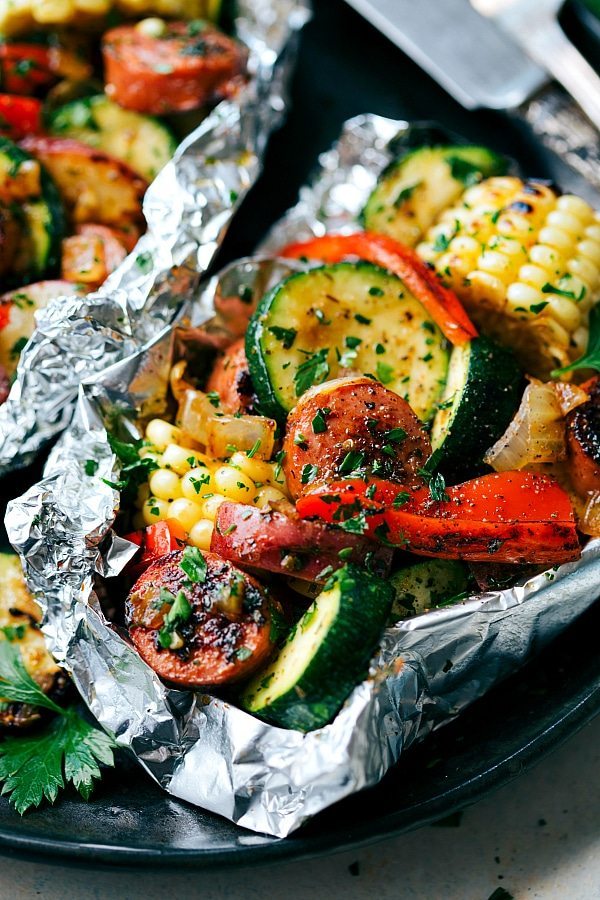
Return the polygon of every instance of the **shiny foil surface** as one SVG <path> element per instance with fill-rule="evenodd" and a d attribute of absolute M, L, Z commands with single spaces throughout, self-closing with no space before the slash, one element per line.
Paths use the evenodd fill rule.
<path fill-rule="evenodd" d="M 63 430 L 71 419 L 80 380 L 135 352 L 140 343 L 151 338 L 175 317 L 190 286 L 210 266 L 233 214 L 260 173 L 262 156 L 270 133 L 281 123 L 286 105 L 286 88 L 294 60 L 298 32 L 310 16 L 309 0 L 238 0 L 234 33 L 249 48 L 249 81 L 233 99 L 220 102 L 180 145 L 172 161 L 163 168 L 146 193 L 143 205 L 148 230 L 131 254 L 95 293 L 82 297 L 57 298 L 36 316 L 37 328 L 20 357 L 17 378 L 6 401 L 0 408 L 0 476 L 30 463 L 42 447 Z"/>
<path fill-rule="evenodd" d="M 120 497 L 105 481 L 118 479 L 118 465 L 107 441 L 106 427 L 121 437 L 140 434 L 146 420 L 165 411 L 169 369 L 189 340 L 212 349 L 224 346 L 244 331 L 239 299 L 251 292 L 255 303 L 266 289 L 302 263 L 269 258 L 280 245 L 331 229 L 351 230 L 378 172 L 390 159 L 390 144 L 406 133 L 409 125 L 368 115 L 349 121 L 337 146 L 323 156 L 314 184 L 303 190 L 298 205 L 275 227 L 263 247 L 266 256 L 238 261 L 199 287 L 191 286 L 173 324 L 171 312 L 146 346 L 131 336 L 135 352 L 82 384 L 74 420 L 52 452 L 42 481 L 9 506 L 7 525 L 10 538 L 24 560 L 29 581 L 45 611 L 44 629 L 54 655 L 70 672 L 94 716 L 166 791 L 253 830 L 283 838 L 325 807 L 380 780 L 407 747 L 450 719 L 512 672 L 589 607 L 600 594 L 600 540 L 588 542 L 580 560 L 527 579 L 511 589 L 474 596 L 455 605 L 399 622 L 385 631 L 367 679 L 356 687 L 331 725 L 307 734 L 269 726 L 218 697 L 167 688 L 137 654 L 123 632 L 111 623 L 111 577 L 121 572 L 137 548 L 111 531 Z M 95 475 L 86 475 L 86 460 L 99 464 Z"/>

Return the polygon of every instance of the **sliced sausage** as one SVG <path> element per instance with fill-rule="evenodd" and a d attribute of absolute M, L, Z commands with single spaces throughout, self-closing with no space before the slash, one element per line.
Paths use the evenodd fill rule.
<path fill-rule="evenodd" d="M 157 36 L 148 34 L 146 30 L 134 25 L 122 25 L 108 31 L 104 36 L 102 44 L 107 95 L 125 108 L 156 115 L 196 109 L 216 99 L 231 93 L 245 68 L 247 54 L 243 47 L 231 38 L 209 25 L 204 25 L 199 32 L 197 22 L 167 22 Z"/>
<path fill-rule="evenodd" d="M 583 495 L 592 491 L 600 491 L 600 375 L 583 385 L 590 399 L 569 413 L 566 419 L 566 428 L 569 468 L 572 482 L 577 492 Z"/>
<path fill-rule="evenodd" d="M 261 665 L 272 651 L 271 624 L 276 605 L 266 590 L 253 578 L 213 554 L 202 554 L 206 562 L 206 576 L 204 581 L 191 581 L 181 565 L 185 551 L 177 550 L 151 564 L 135 584 L 127 600 L 126 615 L 130 636 L 141 657 L 164 679 L 187 688 L 225 684 L 245 678 Z M 174 604 L 160 601 L 167 597 L 177 598 L 180 591 L 191 608 L 190 615 L 169 631 L 168 615 Z M 164 648 L 165 637 L 170 639 L 170 647 Z"/>
<path fill-rule="evenodd" d="M 259 509 L 239 503 L 225 502 L 218 509 L 211 545 L 211 551 L 238 564 L 310 581 L 324 581 L 349 558 L 353 562 L 365 564 L 366 559 L 375 573 L 384 577 L 390 571 L 393 551 L 360 535 L 349 534 L 321 523 L 291 517 L 271 508 Z"/>
<path fill-rule="evenodd" d="M 206 392 L 216 392 L 220 398 L 222 411 L 229 413 L 240 412 L 250 414 L 256 414 L 257 400 L 249 370 L 245 349 L 245 340 L 241 338 L 233 344 L 221 355 L 217 357 L 206 384 Z"/>
<path fill-rule="evenodd" d="M 296 498 L 317 486 L 360 474 L 411 485 L 422 482 L 418 472 L 431 454 L 431 443 L 420 421 L 403 398 L 370 378 L 350 376 L 333 380 L 313 388 L 302 396 L 288 417 L 284 445 L 284 469 L 290 494 Z"/>

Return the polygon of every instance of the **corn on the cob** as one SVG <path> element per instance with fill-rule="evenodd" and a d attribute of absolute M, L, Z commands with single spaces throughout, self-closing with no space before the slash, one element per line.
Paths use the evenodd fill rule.
<path fill-rule="evenodd" d="M 419 254 L 436 269 L 441 279 L 457 293 L 477 325 L 513 348 L 529 373 L 545 379 L 554 367 L 564 366 L 580 356 L 587 346 L 589 310 L 600 296 L 600 216 L 582 199 L 572 195 L 557 196 L 553 189 L 543 182 L 525 182 L 515 177 L 494 177 L 467 189 L 456 206 L 445 210 L 426 234 L 426 240 L 416 247 Z"/>
<path fill-rule="evenodd" d="M 0 0 L 0 36 L 12 37 L 42 26 L 77 26 L 84 27 L 104 24 L 106 15 L 114 8 L 130 17 L 161 16 L 172 18 L 194 19 L 199 18 L 216 21 L 220 12 L 221 0 Z"/>

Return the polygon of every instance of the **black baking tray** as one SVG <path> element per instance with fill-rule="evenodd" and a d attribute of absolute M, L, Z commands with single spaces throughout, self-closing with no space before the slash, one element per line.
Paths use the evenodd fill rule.
<path fill-rule="evenodd" d="M 379 786 L 336 804 L 286 840 L 278 840 L 248 832 L 218 817 L 166 796 L 136 765 L 124 757 L 106 777 L 88 804 L 67 792 L 55 807 L 44 807 L 21 818 L 0 797 L 0 852 L 89 865 L 204 867 L 261 864 L 317 855 L 365 844 L 430 822 L 465 806 L 512 779 L 587 723 L 600 709 L 600 660 L 596 636 L 600 631 L 600 604 L 595 605 L 537 658 L 447 726 L 407 752 Z M 272 223 L 296 200 L 298 189 L 307 180 L 319 154 L 335 140 L 345 119 L 366 111 L 398 119 L 429 119 L 469 139 L 487 143 L 517 159 L 527 174 L 556 178 L 557 163 L 507 119 L 493 113 L 467 113 L 390 43 L 340 0 L 316 0 L 314 21 L 304 30 L 292 92 L 292 108 L 285 127 L 271 140 L 263 175 L 237 215 L 220 256 L 220 263 L 248 253 Z M 40 462 L 34 468 L 0 482 L 1 502 L 23 490 L 40 472 Z"/>

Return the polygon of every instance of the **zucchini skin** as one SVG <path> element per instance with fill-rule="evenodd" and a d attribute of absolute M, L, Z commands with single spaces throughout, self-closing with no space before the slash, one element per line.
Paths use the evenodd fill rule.
<path fill-rule="evenodd" d="M 5 287 L 10 288 L 57 274 L 60 267 L 61 243 L 66 231 L 66 223 L 63 205 L 59 191 L 49 174 L 40 163 L 40 195 L 20 202 L 15 210 L 17 219 L 23 232 L 16 255 L 18 264 L 5 280 Z M 0 137 L 0 177 L 4 171 L 10 175 L 17 172 L 22 163 L 33 160 L 32 156 L 7 138 Z"/>
<path fill-rule="evenodd" d="M 326 725 L 336 714 L 352 690 L 367 674 L 370 660 L 379 641 L 392 605 L 393 591 L 389 583 L 352 564 L 347 564 L 334 574 L 287 639 L 273 663 L 250 683 L 241 698 L 243 707 L 249 712 L 278 726 L 306 732 Z M 265 703 L 262 696 L 266 691 L 264 685 L 272 690 L 278 678 L 278 661 L 286 647 L 293 647 L 295 639 L 302 636 L 303 622 L 308 630 L 314 617 L 319 616 L 319 606 L 334 597 L 338 600 L 338 607 L 332 622 L 292 687 Z"/>
<path fill-rule="evenodd" d="M 111 155 L 125 163 L 149 182 L 172 157 L 177 147 L 177 141 L 170 128 L 157 118 L 122 108 L 102 94 L 73 100 L 49 112 L 47 116 L 47 123 L 50 133 L 59 137 L 73 138 Z"/>
<path fill-rule="evenodd" d="M 468 566 L 460 560 L 434 559 L 427 559 L 406 567 L 392 574 L 390 580 L 395 594 L 389 621 L 390 624 L 413 615 L 417 615 L 441 605 L 445 605 L 448 600 L 471 589 L 473 582 Z"/>
<path fill-rule="evenodd" d="M 507 169 L 507 160 L 486 147 L 475 145 L 425 145 L 409 150 L 388 164 L 379 177 L 377 183 L 359 217 L 359 221 L 365 229 L 386 234 L 410 246 L 415 246 L 443 209 L 453 203 L 467 186 L 487 177 L 504 174 Z"/>
<path fill-rule="evenodd" d="M 313 351 L 327 351 L 327 376 L 313 381 L 315 385 L 337 377 L 340 369 L 349 368 L 382 382 L 386 387 L 405 398 L 422 421 L 429 419 L 435 410 L 445 379 L 448 363 L 447 342 L 420 302 L 397 276 L 370 262 L 341 262 L 294 273 L 276 285 L 261 299 L 247 329 L 245 349 L 251 376 L 258 397 L 260 413 L 282 422 L 305 390 L 295 395 L 291 384 L 299 367 Z M 276 327 L 284 330 L 294 324 L 292 343 L 286 344 L 271 336 Z M 349 348 L 355 348 L 351 362 L 343 362 Z"/>
<path fill-rule="evenodd" d="M 453 363 L 469 354 L 463 387 L 456 392 L 453 403 L 449 410 L 440 409 L 434 419 L 432 431 L 432 447 L 440 451 L 439 468 L 450 483 L 458 483 L 489 470 L 481 461 L 487 449 L 494 444 L 507 428 L 519 405 L 525 385 L 524 377 L 511 351 L 498 345 L 487 338 L 481 336 L 452 351 L 449 372 L 452 373 Z M 441 406 L 452 388 L 448 381 Z M 447 403 L 453 398 L 448 395 Z"/>

